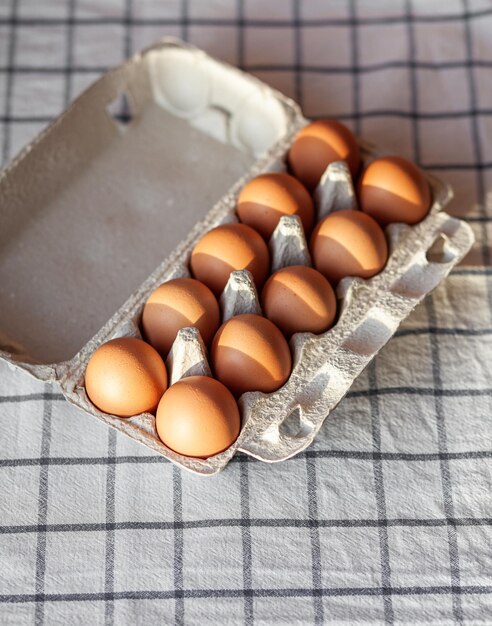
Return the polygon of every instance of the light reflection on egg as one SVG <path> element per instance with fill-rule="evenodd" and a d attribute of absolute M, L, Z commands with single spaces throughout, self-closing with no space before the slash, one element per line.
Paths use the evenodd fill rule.
<path fill-rule="evenodd" d="M 360 206 L 362 210 L 384 226 L 393 222 L 405 223 L 411 225 L 418 223 L 426 216 L 429 211 L 432 199 L 429 185 L 423 173 L 417 166 L 403 158 L 394 156 L 378 158 L 370 163 L 361 176 L 358 187 L 358 194 Z"/>
<path fill-rule="evenodd" d="M 156 418 L 156 427 L 159 437 L 168 447 L 176 452 L 187 456 L 205 458 L 217 454 L 231 446 L 238 436 L 241 424 L 239 411 L 235 400 L 231 393 L 222 383 L 207 376 L 191 376 L 180 380 L 169 388 L 163 396 L 158 406 Z"/>
<path fill-rule="evenodd" d="M 299 131 L 288 153 L 288 162 L 290 170 L 310 191 L 314 190 L 329 164 L 335 161 L 346 161 L 354 179 L 357 175 L 360 162 L 360 152 L 357 141 L 352 133 L 346 126 L 335 120 L 318 120 L 307 125 Z"/>
<path fill-rule="evenodd" d="M 288 266 L 274 273 L 267 282 L 262 293 L 262 308 L 265 315 L 270 320 L 288 337 L 295 333 L 302 332 L 322 333 L 330 328 L 336 316 L 336 298 L 332 287 L 326 278 L 319 272 L 312 268 L 304 266 Z"/>
<path fill-rule="evenodd" d="M 281 217 L 285 215 L 298 215 L 302 222 L 305 233 L 309 234 L 312 229 L 314 217 L 314 207 L 311 197 L 303 185 L 295 178 L 285 173 L 267 173 L 254 178 L 244 186 L 238 197 L 236 211 L 241 221 L 255 229 L 267 240 L 271 237 Z"/>
<path fill-rule="evenodd" d="M 168 381 L 166 368 L 162 359 L 154 348 L 147 343 L 139 339 L 130 337 L 123 337 L 108 341 L 99 347 L 92 355 L 87 366 L 85 376 L 85 388 L 90 399 L 96 407 L 107 413 L 122 417 L 128 417 L 145 412 L 154 412 L 167 386 Z"/>
<path fill-rule="evenodd" d="M 158 436 L 171 450 L 190 457 L 207 458 L 225 450 L 238 438 L 241 424 L 236 398 L 249 391 L 273 392 L 285 384 L 291 373 L 292 359 L 286 338 L 297 332 L 323 333 L 331 327 L 336 317 L 336 299 L 333 289 L 342 278 L 350 276 L 370 278 L 383 270 L 388 258 L 388 245 L 382 228 L 391 222 L 417 223 L 427 215 L 432 201 L 431 189 L 422 171 L 401 157 L 383 157 L 370 163 L 359 178 L 358 195 L 361 210 L 334 211 L 317 224 L 310 240 L 310 249 L 315 269 L 303 266 L 287 266 L 268 278 L 270 261 L 267 243 L 282 215 L 299 215 L 306 234 L 311 232 L 315 218 L 312 200 L 305 186 L 312 192 L 329 163 L 339 159 L 346 161 L 355 178 L 360 164 L 359 148 L 353 135 L 345 126 L 333 120 L 321 120 L 308 125 L 300 131 L 288 154 L 289 169 L 299 180 L 286 173 L 269 173 L 256 177 L 245 186 L 238 197 L 237 212 L 243 223 L 225 224 L 211 230 L 198 241 L 191 254 L 190 269 L 194 278 L 175 279 L 161 285 L 149 297 L 143 309 L 142 329 L 151 346 L 138 339 L 122 338 L 107 342 L 93 354 L 86 369 L 85 382 L 87 394 L 95 406 L 104 412 L 125 417 L 157 409 L 156 426 Z M 197 326 L 206 345 L 211 345 L 210 361 L 216 378 L 196 376 L 181 379 L 166 391 L 167 373 L 162 358 L 167 355 L 179 329 L 187 326 Z M 265 317 L 251 314 L 237 315 L 220 326 L 220 311 L 217 300 L 227 283 L 231 271 L 249 269 L 260 293 Z"/>
<path fill-rule="evenodd" d="M 221 294 L 226 285 L 232 271 L 246 269 L 250 271 L 257 286 L 261 288 L 269 272 L 269 253 L 266 244 L 260 235 L 252 228 L 244 224 L 235 223 L 222 225 L 210 230 L 201 238 L 192 251 L 190 266 L 193 276 L 209 287 L 217 297 Z"/>
<path fill-rule="evenodd" d="M 262 391 L 266 393 L 274 391 L 283 385 L 287 380 L 290 374 L 292 364 L 290 350 L 286 340 L 278 328 L 270 321 L 264 317 L 252 314 L 243 314 L 231 318 L 220 327 L 212 343 L 211 358 L 214 372 L 217 378 L 227 386 L 237 397 L 248 391 Z"/>
<path fill-rule="evenodd" d="M 197 327 L 204 342 L 207 346 L 212 339 L 220 323 L 220 313 L 218 303 L 214 295 L 204 284 L 197 280 L 189 278 L 178 278 L 165 283 L 154 290 L 145 303 L 142 316 L 142 325 L 145 336 L 153 347 L 155 347 L 165 359 L 170 350 L 178 332 L 182 328 L 192 326 Z"/>
<path fill-rule="evenodd" d="M 362 211 L 352 210 L 342 210 L 331 213 L 318 224 L 313 233 L 310 247 L 315 267 L 335 286 L 343 278 L 349 276 L 364 278 L 369 278 L 379 273 L 385 266 L 388 256 L 388 249 L 384 232 L 374 219 Z"/>

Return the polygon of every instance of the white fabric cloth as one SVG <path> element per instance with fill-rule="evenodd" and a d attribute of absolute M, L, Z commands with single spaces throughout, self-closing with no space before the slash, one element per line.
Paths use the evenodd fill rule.
<path fill-rule="evenodd" d="M 282 464 L 270 465 L 237 456 L 222 474 L 206 480 L 190 475 L 69 406 L 56 390 L 0 365 L 0 622 L 4 624 L 162 624 L 461 623 L 492 623 L 492 276 L 490 243 L 492 236 L 492 6 L 489 1 L 365 1 L 341 3 L 288 1 L 112 0 L 0 0 L 0 144 L 5 162 L 107 67 L 166 34 L 185 38 L 224 60 L 242 66 L 299 101 L 307 116 L 338 117 L 367 139 L 418 162 L 454 185 L 456 197 L 448 211 L 472 224 L 478 242 L 462 266 L 419 307 L 359 379 L 306 453 Z"/>

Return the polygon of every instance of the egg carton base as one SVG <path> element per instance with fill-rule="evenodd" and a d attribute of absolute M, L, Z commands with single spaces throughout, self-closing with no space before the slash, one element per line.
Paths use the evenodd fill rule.
<path fill-rule="evenodd" d="M 428 177 L 433 193 L 434 202 L 428 216 L 418 225 L 392 224 L 386 228 L 390 254 L 384 271 L 370 279 L 346 278 L 338 285 L 339 314 L 335 326 L 322 335 L 300 333 L 293 336 L 290 342 L 293 359 L 293 369 L 288 381 L 282 388 L 272 393 L 248 392 L 239 399 L 242 421 L 241 433 L 235 443 L 226 451 L 208 459 L 196 459 L 180 455 L 167 448 L 157 437 L 153 416 L 148 414 L 124 420 L 96 412 L 99 418 L 114 426 L 116 419 L 118 429 L 191 472 L 203 475 L 212 475 L 222 470 L 238 451 L 268 463 L 281 462 L 301 452 L 311 444 L 324 421 L 347 393 L 355 379 L 393 335 L 400 324 L 426 295 L 440 283 L 469 250 L 473 242 L 473 235 L 469 225 L 441 211 L 450 196 L 449 188 L 432 177 Z M 284 216 L 269 241 L 274 270 L 293 264 L 312 264 L 300 220 L 297 216 Z M 194 372 L 210 372 L 206 350 L 196 329 L 183 329 L 176 338 L 169 363 L 172 382 Z M 221 299 L 222 321 L 242 313 L 262 313 L 252 275 L 244 270 L 232 273 Z M 315 194 L 317 210 L 326 214 L 339 209 L 338 199 L 346 198 L 352 208 L 356 208 L 351 177 L 345 164 L 336 163 L 329 166 Z M 143 300 L 134 317 L 120 328 L 116 336 L 140 336 L 139 327 Z M 75 403 L 90 411 L 94 409 L 87 399 L 81 378 L 71 395 Z M 175 265 L 165 280 L 190 275 L 186 264 Z M 233 202 L 220 223 L 237 221 Z M 365 163 L 375 158 L 376 152 L 365 151 Z"/>
<path fill-rule="evenodd" d="M 177 129 L 187 122 L 192 133 L 203 132 L 228 148 L 221 151 L 228 154 L 239 153 L 245 168 L 233 185 L 173 249 L 90 340 L 70 359 L 56 363 L 35 362 L 26 346 L 3 335 L 0 358 L 42 380 L 56 382 L 69 402 L 181 467 L 201 475 L 212 475 L 223 469 L 238 451 L 268 462 L 278 462 L 294 456 L 310 445 L 323 423 L 348 390 L 357 376 L 390 338 L 411 310 L 437 285 L 466 254 L 474 241 L 470 226 L 442 212 L 452 195 L 449 187 L 434 177 L 427 175 L 434 201 L 428 216 L 413 228 L 395 223 L 386 229 L 390 255 L 386 268 L 371 280 L 345 279 L 338 285 L 339 317 L 334 327 L 322 335 L 298 334 L 292 337 L 293 370 L 285 386 L 272 394 L 246 393 L 239 400 L 243 424 L 238 440 L 227 450 L 209 459 L 195 459 L 176 454 L 157 438 L 154 415 L 145 414 L 126 419 L 102 413 L 89 400 L 84 389 L 84 373 L 90 356 L 103 342 L 118 336 L 140 336 L 141 313 L 146 299 L 155 288 L 167 280 L 189 275 L 188 263 L 192 248 L 205 232 L 221 224 L 236 221 L 235 210 L 237 195 L 246 182 L 261 173 L 286 170 L 286 154 L 298 130 L 308 122 L 295 103 L 254 78 L 208 57 L 205 53 L 177 40 L 165 40 L 138 54 L 123 65 L 105 74 L 10 164 L 0 177 L 2 200 L 13 216 L 24 213 L 26 194 L 37 200 L 41 182 L 60 185 L 66 191 L 71 180 L 66 173 L 78 157 L 82 168 L 91 150 L 107 141 L 116 150 L 146 118 L 164 112 L 162 120 L 174 115 Z M 333 210 L 357 208 L 357 200 L 346 164 L 338 162 L 328 167 L 315 194 L 319 220 Z M 311 265 L 310 254 L 298 219 L 283 218 L 270 242 L 273 271 L 289 264 Z M 196 332 L 187 328 L 180 333 L 168 362 L 171 382 L 191 372 L 210 373 L 205 348 Z M 241 272 L 231 278 L 222 300 L 223 320 L 246 310 L 260 313 L 260 305 L 250 277 Z M 106 115 L 105 106 L 125 90 L 131 97 L 136 126 L 126 129 Z M 161 162 L 152 150 L 152 132 L 148 142 L 139 144 L 141 162 L 153 168 Z M 381 155 L 375 147 L 360 141 L 364 164 Z M 115 199 L 105 193 L 95 197 L 95 206 L 111 206 Z M 188 202 L 203 206 L 203 192 Z M 181 156 L 196 169 L 192 152 Z M 90 193 L 104 192 L 103 184 L 90 187 Z M 41 247 L 35 254 L 50 252 Z M 165 209 L 171 212 L 179 203 Z"/>

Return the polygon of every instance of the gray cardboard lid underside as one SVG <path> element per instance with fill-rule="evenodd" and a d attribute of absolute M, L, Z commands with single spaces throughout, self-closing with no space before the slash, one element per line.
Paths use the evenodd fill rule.
<path fill-rule="evenodd" d="M 0 348 L 17 356 L 18 360 L 39 363 L 54 363 L 70 359 L 77 353 L 212 207 L 288 129 L 289 101 L 278 101 L 276 93 L 234 69 L 218 63 L 200 52 L 168 42 L 152 48 L 104 76 L 86 92 L 44 133 L 0 177 Z M 131 108 L 115 119 L 106 106 L 120 100 Z"/>
<path fill-rule="evenodd" d="M 154 417 L 147 413 L 124 420 L 101 412 L 88 400 L 82 380 L 89 357 L 100 344 L 114 336 L 138 336 L 140 314 L 147 295 L 162 281 L 188 272 L 187 263 L 193 245 L 205 231 L 225 221 L 235 220 L 236 195 L 248 178 L 263 172 L 285 169 L 285 155 L 298 128 L 306 122 L 295 104 L 261 83 L 182 44 L 165 42 L 135 57 L 125 65 L 103 76 L 32 146 L 0 176 L 0 281 L 6 277 L 0 297 L 15 302 L 0 315 L 0 356 L 45 380 L 57 379 L 66 398 L 75 405 L 188 470 L 207 476 L 221 470 L 238 450 L 268 462 L 281 462 L 309 446 L 327 416 L 349 389 L 354 379 L 388 340 L 416 304 L 446 276 L 472 245 L 474 235 L 468 225 L 442 212 L 452 194 L 447 184 L 427 175 L 434 199 L 429 215 L 413 228 L 394 223 L 386 229 L 391 253 L 385 270 L 370 280 L 346 278 L 339 284 L 340 316 L 334 328 L 318 337 L 304 333 L 294 335 L 291 342 L 295 365 L 287 383 L 273 394 L 245 393 L 239 400 L 244 425 L 238 439 L 228 450 L 208 459 L 194 459 L 173 453 L 157 437 Z M 355 204 L 352 181 L 344 163 L 329 166 L 314 197 L 320 215 Z M 129 126 L 109 117 L 104 107 L 125 92 L 135 117 Z M 69 362 L 52 365 L 28 365 L 34 354 L 43 362 L 72 357 Z M 381 154 L 372 146 L 361 144 L 365 163 Z M 276 250 L 292 263 L 292 248 Z M 273 265 L 277 267 L 278 255 L 273 251 Z"/>

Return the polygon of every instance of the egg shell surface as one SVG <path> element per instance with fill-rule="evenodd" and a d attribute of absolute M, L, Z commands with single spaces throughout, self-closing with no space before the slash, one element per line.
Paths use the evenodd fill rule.
<path fill-rule="evenodd" d="M 291 173 L 304 184 L 309 191 L 314 191 L 328 165 L 335 161 L 346 161 L 354 179 L 357 175 L 360 163 L 360 150 L 357 142 L 353 134 L 346 126 L 335 120 L 318 120 L 307 125 L 299 131 L 288 153 L 288 162 Z"/>
<path fill-rule="evenodd" d="M 333 324 L 337 309 L 336 298 L 332 287 L 326 278 L 319 272 L 312 268 L 304 266 L 288 266 L 274 273 L 268 280 L 263 289 L 262 296 L 262 309 L 265 315 L 269 319 L 287 336 L 300 332 L 310 332 L 318 334 L 328 330 Z"/>
<path fill-rule="evenodd" d="M 164 394 L 158 406 L 156 418 L 156 430 L 163 443 L 176 452 L 186 456 L 206 458 L 224 451 L 236 440 L 240 431 L 241 421 L 237 403 L 229 390 L 221 382 L 206 376 L 192 376 L 181 379 L 170 387 Z"/>
<path fill-rule="evenodd" d="M 266 393 L 274 391 L 283 385 L 287 380 L 291 372 L 292 362 L 290 350 L 285 338 L 279 329 L 269 320 L 261 316 L 253 314 L 243 314 L 231 318 L 220 327 L 213 340 L 211 352 L 211 360 L 216 377 L 228 387 L 236 397 L 248 391 L 262 391 Z"/>
<path fill-rule="evenodd" d="M 388 256 L 388 248 L 385 234 L 377 222 L 364 212 L 356 210 L 342 210 L 331 213 L 317 225 L 312 235 L 310 248 L 315 268 L 319 271 L 330 281 L 332 285 L 336 285 L 342 278 L 349 276 L 364 278 L 369 278 L 379 273 L 385 266 Z"/>
<path fill-rule="evenodd" d="M 370 163 L 361 176 L 358 186 L 359 203 L 362 210 L 384 226 L 392 222 L 405 223 L 411 225 L 418 223 L 428 214 L 432 200 L 430 187 L 423 173 L 416 165 L 401 157 L 392 156 L 377 159 Z"/>
<path fill-rule="evenodd" d="M 130 337 L 124 337 L 111 340 L 100 346 L 92 355 L 87 366 L 85 376 L 85 386 L 87 394 L 95 406 L 104 412 L 121 417 L 128 417 L 145 412 L 154 412 L 168 384 L 167 370 L 161 357 L 154 348 L 142 340 Z"/>
<path fill-rule="evenodd" d="M 288 174 L 282 172 L 263 174 L 254 178 L 244 186 L 239 195 L 236 210 L 241 222 L 250 226 L 259 232 L 263 238 L 268 240 L 271 236 L 282 216 L 298 215 L 302 222 L 305 233 L 310 234 L 313 225 L 314 215 L 314 206 L 310 195 L 302 184 L 296 179 Z"/>
<path fill-rule="evenodd" d="M 246 269 L 250 271 L 258 288 L 262 287 L 269 272 L 270 260 L 267 245 L 261 236 L 252 228 L 244 224 L 233 223 L 221 225 L 209 231 L 201 238 L 193 249 L 190 261 L 190 266 L 193 276 L 209 287 L 217 297 L 221 294 L 226 285 L 232 271 Z"/>
<path fill-rule="evenodd" d="M 142 326 L 145 336 L 149 342 L 165 358 L 169 352 L 179 330 L 185 327 L 197 327 L 204 342 L 208 346 L 220 324 L 220 312 L 218 302 L 210 289 L 198 280 L 190 278 L 177 278 L 163 284 L 153 291 L 145 303 L 142 316 Z"/>

